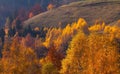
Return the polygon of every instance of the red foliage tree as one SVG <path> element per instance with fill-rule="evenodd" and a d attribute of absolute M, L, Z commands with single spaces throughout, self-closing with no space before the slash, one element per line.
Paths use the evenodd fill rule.
<path fill-rule="evenodd" d="M 47 60 L 49 60 L 51 62 L 59 69 L 61 68 L 61 61 L 63 58 L 63 57 L 62 53 L 58 52 L 55 47 L 56 46 L 52 46 L 49 50 L 47 56 Z"/>
<path fill-rule="evenodd" d="M 33 12 L 30 12 L 29 14 L 29 18 L 32 18 L 34 16 Z"/>
<path fill-rule="evenodd" d="M 40 4 L 35 4 L 31 9 L 29 12 L 29 16 L 28 14 L 29 18 L 32 16 L 33 18 L 33 16 L 38 14 L 42 12 L 43 12 L 42 7 L 41 8 Z"/>
<path fill-rule="evenodd" d="M 18 12 L 17 18 L 22 21 L 26 20 L 27 18 L 27 14 L 25 9 L 24 8 L 20 8 Z"/>
<path fill-rule="evenodd" d="M 24 40 L 25 44 L 26 47 L 35 48 L 35 41 L 33 37 L 29 34 L 28 33 L 26 37 L 25 38 L 25 42 Z"/>

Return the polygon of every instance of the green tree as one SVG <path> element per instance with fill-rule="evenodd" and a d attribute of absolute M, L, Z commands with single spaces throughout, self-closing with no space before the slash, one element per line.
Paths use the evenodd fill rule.
<path fill-rule="evenodd" d="M 43 65 L 42 68 L 42 74 L 58 74 L 58 71 L 56 67 L 51 63 L 47 63 Z"/>

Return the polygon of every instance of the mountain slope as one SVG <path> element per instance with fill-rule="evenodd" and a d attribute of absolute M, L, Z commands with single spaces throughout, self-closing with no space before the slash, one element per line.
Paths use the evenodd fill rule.
<path fill-rule="evenodd" d="M 67 5 L 64 5 L 56 9 L 51 10 L 40 14 L 24 22 L 24 27 L 29 26 L 27 25 L 31 25 L 33 27 L 39 26 L 39 27 L 43 26 L 48 27 L 54 26 L 52 27 L 58 27 L 58 24 L 63 24 L 60 26 L 64 27 L 67 23 L 70 23 L 74 21 L 77 21 L 78 18 L 84 18 L 88 23 L 88 24 L 92 25 L 96 20 L 100 20 L 104 21 L 108 24 L 120 19 L 120 1 L 92 1 L 94 2 L 88 1 L 81 1 L 77 2 L 74 2 Z"/>

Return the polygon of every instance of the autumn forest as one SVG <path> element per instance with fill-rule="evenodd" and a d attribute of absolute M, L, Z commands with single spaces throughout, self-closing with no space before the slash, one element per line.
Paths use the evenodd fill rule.
<path fill-rule="evenodd" d="M 7 17 L 6 18 L 5 24 L 1 26 L 1 24 L 0 25 L 0 74 L 120 74 L 120 25 L 119 27 L 120 22 L 119 17 L 120 13 L 117 13 L 120 10 L 117 6 L 119 6 L 120 2 L 102 2 L 98 3 L 97 2 L 93 3 L 88 0 L 85 0 L 88 2 L 84 2 L 84 0 L 80 0 L 78 3 L 79 0 L 75 0 L 76 2 L 74 4 L 74 0 L 50 0 L 46 1 L 46 6 L 45 7 L 39 4 L 39 0 L 37 0 L 28 10 L 26 9 L 18 9 L 15 15 L 15 13 L 14 13 Z M 116 10 L 112 11 L 106 12 L 104 11 L 106 10 L 113 7 L 115 8 L 115 5 L 116 5 Z M 1 11 L 0 11 L 0 24 L 1 22 L 1 18 L 3 18 Z M 44 0 L 40 0 L 41 4 L 43 3 L 44 5 Z M 100 9 L 100 11 L 91 11 L 94 10 Z M 46 24 L 41 24 L 41 22 L 48 23 Z M 98 17 L 103 19 L 104 20 L 98 19 L 97 19 Z M 0 10 L 1 10 L 2 8 L 0 3 Z M 48 24 L 52 22 L 52 23 L 54 25 Z M 33 0 L 27 0 L 28 2 Z M 112 3 L 115 4 L 112 7 Z M 74 9 L 73 9 L 70 7 L 74 7 Z M 72 9 L 70 11 L 69 8 L 71 8 Z M 87 14 L 89 13 L 94 13 L 92 14 Z M 79 16 L 76 14 L 80 14 L 80 16 Z M 118 16 L 118 17 L 115 15 L 116 13 Z M 70 6 L 68 3 L 70 3 L 71 2 Z M 69 5 L 64 5 L 64 4 L 68 4 Z M 73 11 L 78 10 L 75 12 Z M 55 14 L 58 13 L 57 15 Z M 107 22 L 105 21 L 108 20 Z"/>
<path fill-rule="evenodd" d="M 11 36 L 9 32 L 5 36 L 3 47 L 1 51 L 0 68 L 0 74 L 75 74 L 118 74 L 120 73 L 119 62 L 119 51 L 120 46 L 119 48 L 120 41 L 119 43 L 120 35 L 120 28 L 116 26 L 112 26 L 106 25 L 103 21 L 102 23 L 98 22 L 92 26 L 88 26 L 87 22 L 83 19 L 81 18 L 76 22 L 71 23 L 73 24 L 69 24 L 64 28 L 44 28 L 40 30 L 37 26 L 35 29 L 31 29 L 30 27 L 26 30 L 24 30 L 28 33 L 24 36 L 20 36 L 18 32 L 13 36 Z M 41 32 L 45 34 L 43 37 L 41 34 Z"/>

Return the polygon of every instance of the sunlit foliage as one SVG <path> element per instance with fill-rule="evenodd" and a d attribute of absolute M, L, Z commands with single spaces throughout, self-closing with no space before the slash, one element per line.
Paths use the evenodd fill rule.
<path fill-rule="evenodd" d="M 97 25 L 90 27 L 91 33 L 88 35 L 87 35 L 82 31 L 81 33 L 81 31 L 75 36 L 71 42 L 70 46 L 67 51 L 67 55 L 65 59 L 62 62 L 62 68 L 60 72 L 62 73 L 60 74 L 67 74 L 65 73 L 72 74 L 108 74 L 112 73 L 112 74 L 116 73 L 114 74 L 119 74 L 120 70 L 119 69 L 119 61 L 118 63 L 119 58 L 119 54 L 118 50 L 119 52 L 118 41 L 117 43 L 115 35 L 111 40 L 111 33 L 104 33 L 104 28 L 102 28 L 102 25 Z M 113 35 L 113 33 L 117 32 L 117 30 L 113 30 L 112 33 Z M 114 28 L 115 29 L 114 27 L 110 27 L 110 28 Z M 103 27 L 105 27 L 104 25 Z"/>
<path fill-rule="evenodd" d="M 67 56 L 66 57 L 62 62 L 62 67 L 61 74 L 67 74 L 65 73 L 71 74 L 75 74 L 84 73 L 83 69 L 84 70 L 86 70 L 86 68 L 87 62 L 86 62 L 88 58 L 87 57 L 87 52 L 86 54 L 87 48 L 87 42 L 86 37 L 84 33 L 79 32 L 78 35 L 76 35 L 74 39 L 73 39 L 69 48 L 67 52 Z M 85 58 L 87 59 L 84 59 Z"/>
<path fill-rule="evenodd" d="M 38 74 L 40 73 L 40 69 L 38 60 L 35 53 L 34 52 L 31 48 L 25 48 L 22 46 L 20 44 L 17 40 L 16 38 L 12 43 L 10 47 L 10 50 L 7 50 L 3 52 L 3 56 L 5 57 L 2 58 L 0 63 L 2 67 L 1 74 Z M 7 54 L 4 53 L 8 52 L 7 53 Z"/>
<path fill-rule="evenodd" d="M 53 45 L 57 48 L 55 49 L 61 50 L 61 52 L 67 51 L 66 50 L 68 47 L 69 43 L 74 35 L 78 32 L 79 29 L 84 29 L 82 30 L 86 33 L 89 33 L 87 24 L 85 20 L 81 18 L 77 21 L 79 22 L 76 22 L 70 25 L 69 23 L 65 28 L 61 29 L 62 28 L 55 28 L 49 29 L 46 35 L 46 39 L 44 43 L 47 48 L 48 46 L 48 48 Z"/>
<path fill-rule="evenodd" d="M 87 22 L 84 19 L 80 18 L 79 20 L 71 24 L 66 25 L 64 28 L 59 27 L 57 28 L 53 27 L 49 28 L 42 28 L 36 27 L 33 29 L 29 25 L 28 29 L 23 30 L 23 28 L 17 29 L 16 28 L 13 24 L 13 29 L 18 30 L 13 32 L 17 32 L 11 36 L 8 35 L 5 37 L 4 46 L 2 50 L 2 57 L 0 60 L 0 74 L 51 74 L 119 74 L 120 72 L 120 26 L 119 28 L 116 24 L 114 25 L 107 25 L 103 22 L 104 23 L 97 23 L 94 25 L 88 26 Z M 25 35 L 20 33 L 25 32 Z M 18 20 L 18 24 L 20 25 L 20 23 Z M 15 23 L 17 23 L 16 20 Z M 4 36 L 5 35 L 1 36 L 4 37 Z M 40 33 L 43 32 L 45 33 Z"/>

